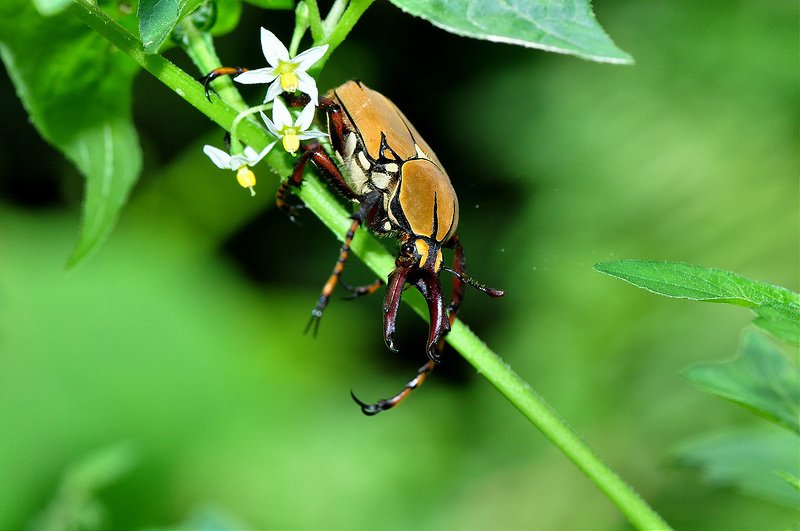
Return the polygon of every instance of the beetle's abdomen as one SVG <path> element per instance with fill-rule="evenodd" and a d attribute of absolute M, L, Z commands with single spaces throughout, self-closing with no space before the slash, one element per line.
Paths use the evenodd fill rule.
<path fill-rule="evenodd" d="M 448 178 L 434 162 L 426 159 L 414 159 L 402 164 L 400 181 L 390 200 L 389 215 L 393 221 L 413 234 L 430 238 L 440 243 L 447 241 L 456 231 L 458 220 L 458 201 L 454 190 Z"/>

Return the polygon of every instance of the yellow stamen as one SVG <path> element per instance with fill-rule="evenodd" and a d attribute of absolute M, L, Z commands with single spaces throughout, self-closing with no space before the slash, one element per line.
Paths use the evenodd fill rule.
<path fill-rule="evenodd" d="M 256 194 L 253 187 L 256 185 L 256 178 L 254 172 L 247 166 L 242 166 L 237 172 L 236 176 L 237 178 L 237 183 L 244 188 L 249 188 L 252 197 Z"/>
<path fill-rule="evenodd" d="M 284 149 L 289 153 L 293 154 L 299 149 L 300 145 L 300 140 L 298 135 L 294 131 L 290 131 L 284 135 L 282 141 Z"/>
<path fill-rule="evenodd" d="M 282 89 L 286 92 L 294 92 L 298 89 L 299 83 L 298 77 L 294 71 L 284 73 L 280 75 L 280 82 Z"/>

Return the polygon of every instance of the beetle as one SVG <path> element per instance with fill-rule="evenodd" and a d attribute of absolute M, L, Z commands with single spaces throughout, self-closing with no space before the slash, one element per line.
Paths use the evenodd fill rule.
<path fill-rule="evenodd" d="M 463 247 L 456 233 L 459 217 L 458 199 L 450 180 L 439 159 L 402 112 L 387 97 L 352 79 L 320 98 L 319 108 L 325 115 L 335 162 L 317 140 L 304 145 L 291 175 L 280 187 L 277 193 L 278 206 L 294 215 L 285 198 L 288 189 L 301 186 L 305 167 L 310 160 L 326 180 L 346 198 L 358 204 L 332 272 L 324 286 L 309 322 L 316 329 L 345 266 L 354 234 L 364 224 L 377 235 L 395 235 L 400 243 L 394 270 L 389 274 L 383 306 L 383 336 L 390 351 L 398 352 L 394 342 L 395 323 L 403 290 L 407 284 L 416 288 L 426 300 L 430 316 L 430 325 L 426 345 L 427 361 L 404 389 L 392 397 L 368 405 L 350 393 L 365 414 L 373 415 L 396 406 L 418 387 L 441 359 L 444 337 L 449 331 L 462 302 L 466 284 L 470 285 L 492 297 L 503 297 L 503 291 L 486 287 L 467 276 Z M 454 275 L 450 305 L 445 306 L 439 275 L 443 270 Z M 222 68 L 211 72 L 203 81 L 208 91 L 208 83 L 216 77 L 239 72 L 245 69 Z M 351 289 L 356 296 L 375 292 L 384 283 L 379 280 L 370 285 Z M 442 248 L 454 249 L 454 268 L 444 267 Z M 290 105 L 302 105 L 308 102 L 307 97 L 290 97 Z"/>

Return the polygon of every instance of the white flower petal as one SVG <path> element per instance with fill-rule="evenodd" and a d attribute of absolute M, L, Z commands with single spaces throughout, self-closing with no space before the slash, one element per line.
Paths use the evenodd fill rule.
<path fill-rule="evenodd" d="M 274 68 L 270 67 L 266 67 L 260 69 L 250 70 L 234 77 L 234 81 L 244 84 L 262 84 L 269 83 L 275 80 L 277 77 L 274 73 Z"/>
<path fill-rule="evenodd" d="M 309 102 L 303 109 L 294 124 L 300 131 L 304 131 L 308 129 L 313 121 L 316 107 L 313 102 Z"/>
<path fill-rule="evenodd" d="M 293 126 L 293 120 L 284 102 L 280 98 L 276 98 L 273 103 L 273 113 L 272 115 L 275 126 L 280 130 L 284 128 Z"/>
<path fill-rule="evenodd" d="M 203 152 L 207 155 L 216 166 L 221 169 L 236 169 L 231 167 L 231 156 L 227 152 L 210 145 L 205 145 L 203 148 Z"/>
<path fill-rule="evenodd" d="M 283 92 L 282 86 L 281 86 L 279 78 L 276 78 L 270 85 L 267 90 L 264 101 L 264 103 L 274 100 L 277 96 Z"/>
<path fill-rule="evenodd" d="M 298 90 L 309 95 L 311 101 L 314 105 L 318 105 L 318 89 L 315 80 L 310 75 L 305 72 L 299 71 L 295 72 L 298 77 Z"/>
<path fill-rule="evenodd" d="M 321 138 L 328 137 L 328 134 L 324 132 L 311 130 L 312 131 L 306 131 L 299 134 L 298 137 L 302 140 L 317 138 Z"/>
<path fill-rule="evenodd" d="M 260 112 L 261 117 L 271 134 L 277 137 L 281 137 L 281 133 L 272 121 L 262 112 Z"/>
<path fill-rule="evenodd" d="M 231 157 L 231 169 L 235 171 L 244 166 L 249 165 L 249 161 L 245 154 L 238 154 Z"/>
<path fill-rule="evenodd" d="M 290 60 L 288 51 L 281 41 L 270 31 L 262 27 L 261 30 L 261 41 L 262 51 L 269 64 L 274 67 L 278 67 L 279 60 L 286 61 Z"/>
<path fill-rule="evenodd" d="M 251 165 L 255 165 L 263 159 L 271 150 L 275 145 L 277 143 L 277 139 L 265 147 L 262 151 L 258 153 L 255 159 L 251 164 Z"/>
<path fill-rule="evenodd" d="M 305 71 L 322 58 L 330 45 L 324 44 L 326 45 L 311 48 L 303 52 L 292 59 L 292 63 L 296 65 L 296 70 Z"/>
<path fill-rule="evenodd" d="M 248 163 L 248 164 L 252 165 L 254 160 L 258 157 L 259 153 L 249 146 L 246 146 L 244 149 L 243 154 Z"/>

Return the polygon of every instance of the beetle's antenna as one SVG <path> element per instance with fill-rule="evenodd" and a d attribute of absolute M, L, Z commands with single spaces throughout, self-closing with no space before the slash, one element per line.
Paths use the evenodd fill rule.
<path fill-rule="evenodd" d="M 504 296 L 504 291 L 496 289 L 490 288 L 478 282 L 472 278 L 447 267 L 442 267 L 442 269 L 450 273 L 463 282 L 475 288 L 493 298 L 496 298 Z"/>

